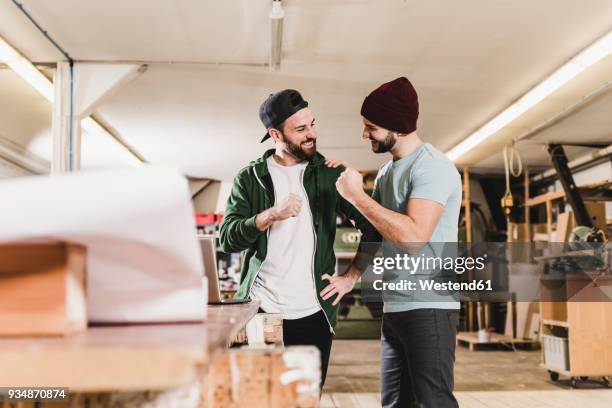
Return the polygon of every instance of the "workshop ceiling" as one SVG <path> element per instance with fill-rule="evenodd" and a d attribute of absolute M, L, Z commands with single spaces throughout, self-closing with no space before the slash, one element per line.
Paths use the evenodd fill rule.
<path fill-rule="evenodd" d="M 149 65 L 146 71 L 101 102 L 95 111 L 150 162 L 176 165 L 192 176 L 230 180 L 236 171 L 273 144 L 258 144 L 263 128 L 256 115 L 261 101 L 271 92 L 287 87 L 299 89 L 310 102 L 319 126 L 319 150 L 330 157 L 346 159 L 361 168 L 377 168 L 387 157 L 372 154 L 361 140 L 359 108 L 364 96 L 379 84 L 405 74 L 414 84 L 421 100 L 419 135 L 444 151 L 458 143 L 583 49 L 612 28 L 612 3 L 608 0 L 590 0 L 587 4 L 573 0 L 511 1 L 466 0 L 419 1 L 415 0 L 283 0 L 285 10 L 282 69 L 271 73 L 267 66 L 270 43 L 270 0 L 250 0 L 223 2 L 203 0 L 152 1 L 21 0 L 26 9 L 76 61 L 137 62 Z M 0 112 L 0 134 L 48 159 L 50 150 L 50 105 L 5 69 L 0 69 L 0 105 L 10 106 L 14 113 Z M 506 129 L 502 129 L 496 141 L 483 144 L 476 154 L 467 155 L 457 164 L 497 169 L 504 165 L 498 153 L 502 144 L 536 126 L 612 79 L 611 57 L 585 72 Z M 545 151 L 534 146 L 549 141 L 581 139 L 612 142 L 611 124 L 612 97 L 605 95 L 582 110 L 518 146 L 531 166 L 549 166 Z M 0 35 L 35 63 L 53 63 L 63 58 L 9 0 L 0 3 Z M 82 158 L 86 168 L 95 156 L 97 165 L 116 164 L 111 150 Z"/>

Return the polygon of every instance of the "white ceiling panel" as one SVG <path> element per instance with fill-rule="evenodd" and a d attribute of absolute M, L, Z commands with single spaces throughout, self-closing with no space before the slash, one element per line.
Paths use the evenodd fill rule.
<path fill-rule="evenodd" d="M 590 0 L 587 4 L 573 0 L 509 1 L 467 0 L 338 0 L 284 0 L 285 16 L 282 70 L 272 73 L 262 65 L 267 62 L 270 40 L 270 0 L 214 1 L 209 0 L 131 1 L 22 0 L 27 10 L 75 59 L 98 61 L 152 61 L 147 72 L 118 91 L 97 110 L 105 120 L 149 161 L 181 166 L 190 175 L 230 180 L 237 170 L 266 148 L 257 142 L 263 130 L 257 115 L 259 105 L 269 92 L 289 87 L 299 89 L 310 102 L 320 127 L 319 149 L 326 155 L 348 160 L 363 168 L 377 168 L 387 157 L 373 155 L 362 141 L 359 109 L 364 96 L 379 84 L 404 74 L 415 84 L 421 103 L 419 135 L 442 150 L 449 149 L 502 110 L 593 41 L 612 28 L 612 3 L 608 0 Z M 610 71 L 606 62 L 603 74 L 596 69 L 528 114 L 528 118 L 500 132 L 500 143 L 492 143 L 461 165 L 501 167 L 498 151 L 505 141 L 524 132 L 587 93 Z M 0 5 L 0 34 L 34 61 L 53 62 L 61 57 L 8 0 Z M 560 124 L 559 130 L 541 138 L 580 133 L 595 138 L 606 137 L 604 129 L 611 129 L 603 113 Z M 33 125 L 23 116 L 14 137 L 31 146 L 40 146 Z M 532 165 L 546 165 L 547 157 L 527 148 L 526 156 Z M 603 112 L 610 105 L 606 101 L 599 109 Z"/>
<path fill-rule="evenodd" d="M 108 0 L 100 1 L 64 0 L 21 0 L 25 8 L 75 60 L 91 60 L 122 61 L 126 60 L 263 64 L 267 62 L 270 32 L 268 15 L 270 2 L 266 0 L 218 1 L 184 0 Z M 35 61 L 58 60 L 59 54 L 52 56 L 46 48 L 41 51 L 40 41 L 22 42 L 19 37 L 26 27 L 31 25 L 24 16 L 15 15 L 13 4 L 7 0 L 1 8 L 10 10 L 11 18 L 4 20 L 4 35 Z"/>

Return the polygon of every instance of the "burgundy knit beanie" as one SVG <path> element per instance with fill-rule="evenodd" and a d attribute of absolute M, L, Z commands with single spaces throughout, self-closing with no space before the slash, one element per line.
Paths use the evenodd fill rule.
<path fill-rule="evenodd" d="M 365 99 L 361 108 L 361 115 L 373 123 L 388 130 L 406 134 L 411 133 L 416 130 L 416 126 L 419 110 L 418 97 L 416 91 L 408 79 L 404 77 L 400 77 L 390 82 L 385 83 L 370 93 Z"/>

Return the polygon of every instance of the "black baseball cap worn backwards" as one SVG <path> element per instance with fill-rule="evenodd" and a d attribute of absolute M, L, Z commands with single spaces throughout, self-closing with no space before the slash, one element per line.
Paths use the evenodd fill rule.
<path fill-rule="evenodd" d="M 300 110 L 308 106 L 308 102 L 304 100 L 298 91 L 291 89 L 286 89 L 270 95 L 262 104 L 259 111 L 259 116 L 266 129 L 275 128 L 284 122 L 288 118 Z M 260 142 L 263 142 L 270 137 L 268 131 Z"/>

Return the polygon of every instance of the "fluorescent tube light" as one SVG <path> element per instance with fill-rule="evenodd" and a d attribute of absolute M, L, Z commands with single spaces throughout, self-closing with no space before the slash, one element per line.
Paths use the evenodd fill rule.
<path fill-rule="evenodd" d="M 284 9 L 283 11 L 281 0 L 272 0 L 272 9 L 269 16 L 271 20 L 271 40 L 270 63 L 270 69 L 275 71 L 280 69 L 282 48 L 282 35 L 283 29 Z"/>
<path fill-rule="evenodd" d="M 55 92 L 53 83 L 47 78 L 27 59 L 3 39 L 0 36 L 0 61 L 4 62 L 18 75 L 50 102 L 54 102 Z M 116 142 L 115 138 L 111 135 L 96 121 L 90 116 L 81 120 L 81 128 L 88 134 L 99 134 L 110 138 Z M 134 157 L 134 153 L 130 152 L 130 156 L 140 162 L 138 158 Z"/>
<path fill-rule="evenodd" d="M 526 93 L 521 98 L 447 152 L 447 156 L 451 161 L 455 161 L 503 128 L 525 112 L 537 104 L 574 78 L 588 67 L 598 62 L 612 53 L 612 30 L 597 41 L 586 48 L 573 58 L 550 75 L 544 80 Z"/>

